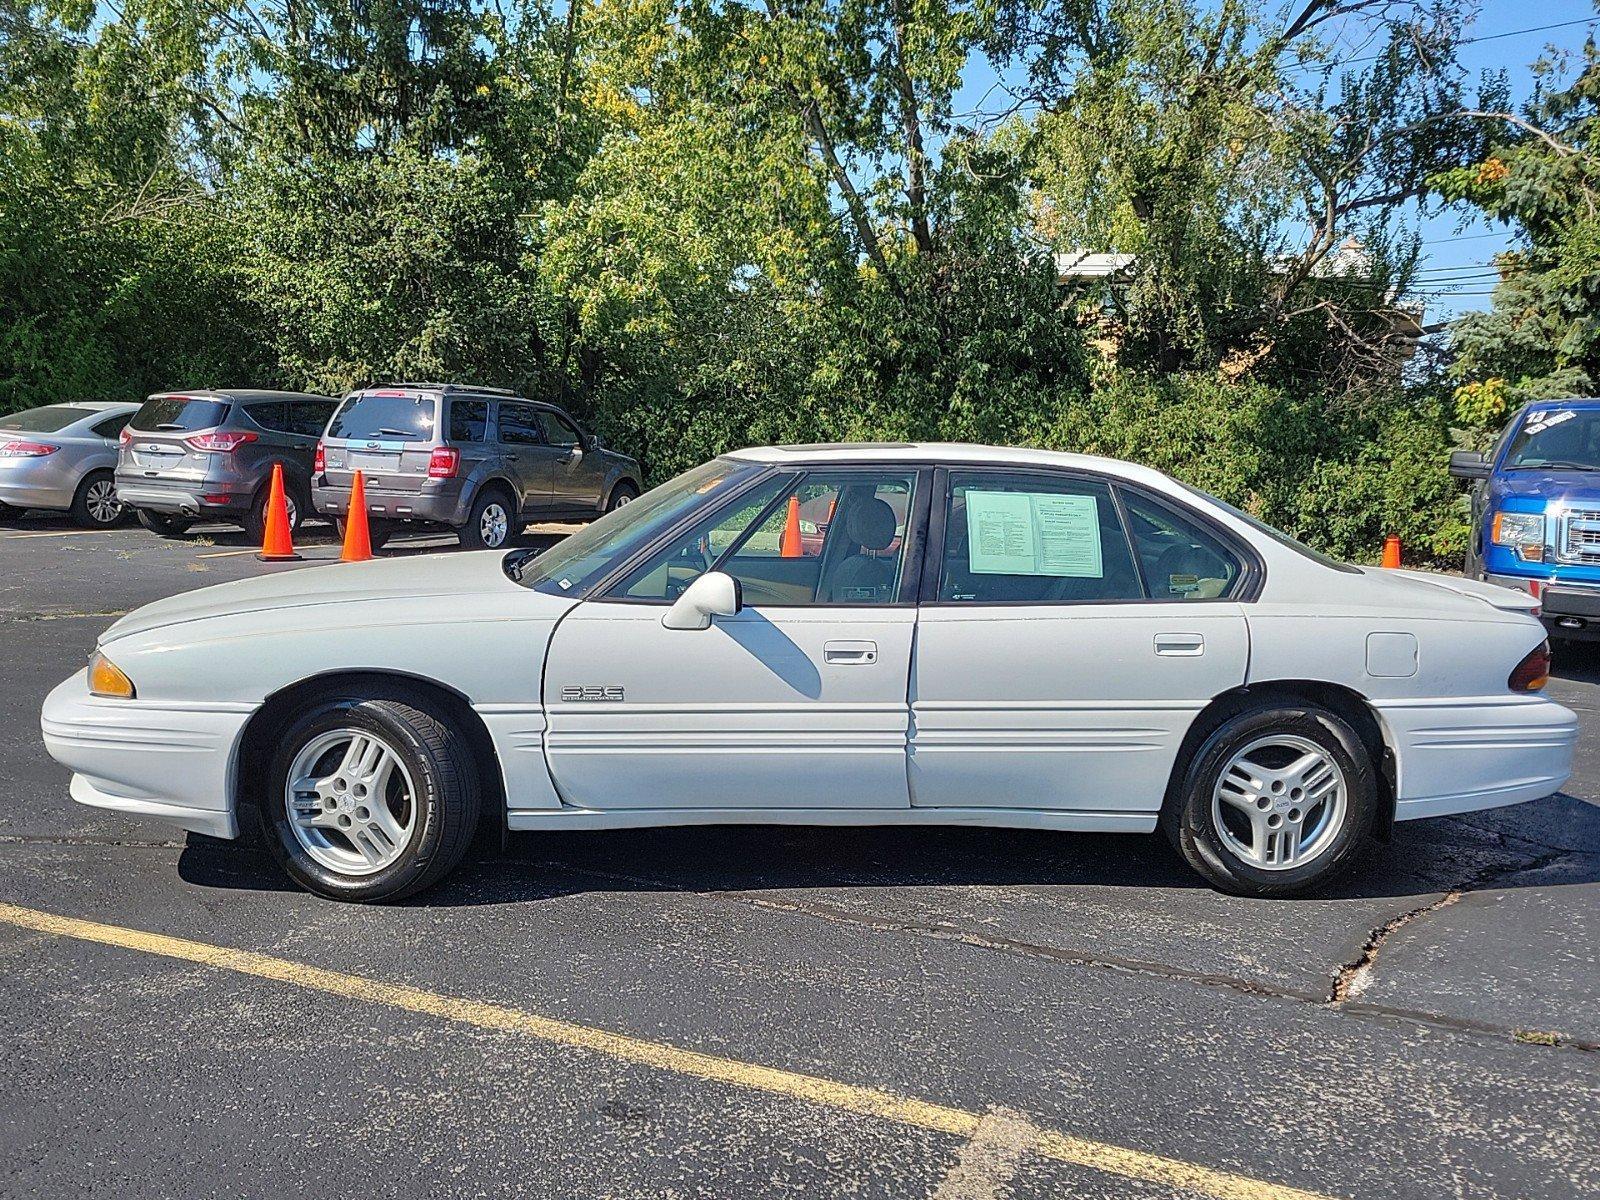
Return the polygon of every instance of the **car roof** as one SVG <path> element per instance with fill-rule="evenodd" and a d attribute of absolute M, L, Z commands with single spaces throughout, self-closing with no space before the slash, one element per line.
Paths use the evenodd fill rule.
<path fill-rule="evenodd" d="M 1600 398 L 1594 397 L 1572 397 L 1557 399 L 1542 399 L 1530 401 L 1524 406 L 1525 410 L 1596 409 L 1600 407 Z"/>
<path fill-rule="evenodd" d="M 1149 467 L 1101 456 L 1037 449 L 958 443 L 916 442 L 861 442 L 751 447 L 731 452 L 729 456 L 776 465 L 837 465 L 894 462 L 956 466 L 1033 466 L 1084 470 L 1150 482 L 1169 480 L 1166 475 Z"/>
<path fill-rule="evenodd" d="M 247 404 L 259 401 L 282 400 L 313 400 L 337 403 L 337 398 L 320 394 L 266 389 L 181 389 L 151 394 L 150 399 L 215 399 Z"/>

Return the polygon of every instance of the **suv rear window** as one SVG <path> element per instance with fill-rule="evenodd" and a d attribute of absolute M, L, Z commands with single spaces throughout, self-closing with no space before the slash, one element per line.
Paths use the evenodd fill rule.
<path fill-rule="evenodd" d="M 350 439 L 424 441 L 432 441 L 437 403 L 434 398 L 397 395 L 363 394 L 348 399 L 340 408 L 327 429 L 329 438 Z"/>
<path fill-rule="evenodd" d="M 92 415 L 95 410 L 68 406 L 48 406 L 7 416 L 0 420 L 0 430 L 45 433 L 58 431 L 75 422 Z"/>
<path fill-rule="evenodd" d="M 182 397 L 157 397 L 146 401 L 130 423 L 133 428 L 148 432 L 169 429 L 191 431 L 209 428 L 219 425 L 226 419 L 231 402 L 223 400 Z"/>

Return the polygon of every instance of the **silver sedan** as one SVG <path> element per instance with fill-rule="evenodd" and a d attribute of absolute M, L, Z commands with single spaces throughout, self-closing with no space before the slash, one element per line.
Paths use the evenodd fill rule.
<path fill-rule="evenodd" d="M 47 406 L 0 417 L 0 517 L 13 510 L 38 509 L 70 512 L 76 523 L 91 528 L 112 526 L 124 512 L 115 492 L 114 475 L 120 434 L 140 405 L 126 402 L 74 402 Z"/>

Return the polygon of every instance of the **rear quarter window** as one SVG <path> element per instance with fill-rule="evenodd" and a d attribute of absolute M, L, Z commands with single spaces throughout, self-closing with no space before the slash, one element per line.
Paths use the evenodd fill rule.
<path fill-rule="evenodd" d="M 432 440 L 437 406 L 436 398 L 402 395 L 362 394 L 346 400 L 328 426 L 327 436 L 339 439 L 425 441 Z"/>
<path fill-rule="evenodd" d="M 482 442 L 486 440 L 488 420 L 488 403 L 483 401 L 457 399 L 450 403 L 448 439 L 453 442 Z"/>
<path fill-rule="evenodd" d="M 157 397 L 149 400 L 143 405 L 130 423 L 133 428 L 149 432 L 165 429 L 191 431 L 210 428 L 224 423 L 231 406 L 229 401 L 206 398 L 172 397 Z"/>

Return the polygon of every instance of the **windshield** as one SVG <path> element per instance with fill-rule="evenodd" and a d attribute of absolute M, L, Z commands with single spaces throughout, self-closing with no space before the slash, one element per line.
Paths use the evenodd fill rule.
<path fill-rule="evenodd" d="M 507 557 L 505 569 L 512 579 L 526 586 L 559 595 L 575 595 L 695 509 L 712 504 L 766 469 L 762 464 L 719 458 L 686 472 L 604 516 L 545 551 L 518 551 Z"/>
<path fill-rule="evenodd" d="M 1528 413 L 1508 446 L 1503 465 L 1505 469 L 1559 469 L 1600 470 L 1600 409 L 1538 409 Z"/>
<path fill-rule="evenodd" d="M 20 432 L 46 433 L 58 431 L 73 423 L 93 415 L 96 410 L 67 406 L 48 406 L 0 418 L 0 430 Z"/>
<path fill-rule="evenodd" d="M 362 394 L 347 399 L 328 426 L 327 437 L 340 439 L 426 441 L 432 440 L 435 424 L 436 400 L 431 397 L 410 396 L 402 394 Z"/>
<path fill-rule="evenodd" d="M 192 398 L 181 396 L 165 396 L 148 399 L 130 422 L 131 427 L 142 431 L 177 430 L 188 432 L 210 428 L 222 423 L 229 410 L 230 402 L 221 400 Z"/>

